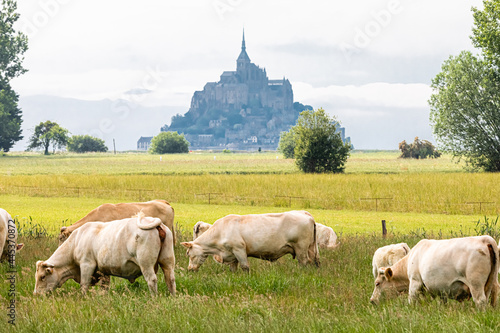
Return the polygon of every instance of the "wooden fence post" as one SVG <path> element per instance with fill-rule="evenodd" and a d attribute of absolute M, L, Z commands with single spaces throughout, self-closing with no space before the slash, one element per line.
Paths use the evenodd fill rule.
<path fill-rule="evenodd" d="M 382 232 L 383 238 L 386 238 L 387 235 L 386 222 L 385 220 L 382 220 Z"/>

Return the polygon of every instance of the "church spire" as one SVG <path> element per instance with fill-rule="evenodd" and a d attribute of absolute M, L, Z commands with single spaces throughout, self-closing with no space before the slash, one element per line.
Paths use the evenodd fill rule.
<path fill-rule="evenodd" d="M 246 51 L 245 38 L 244 32 L 244 28 L 243 27 L 243 31 L 242 46 L 242 51 Z"/>
<path fill-rule="evenodd" d="M 237 59 L 237 70 L 241 70 L 242 68 L 246 66 L 246 64 L 250 63 L 250 59 L 246 52 L 246 46 L 244 32 L 244 28 L 243 30 L 243 34 L 241 50 L 239 57 Z"/>

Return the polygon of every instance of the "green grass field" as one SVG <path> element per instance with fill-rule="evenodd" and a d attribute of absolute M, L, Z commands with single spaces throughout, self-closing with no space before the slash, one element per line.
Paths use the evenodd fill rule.
<path fill-rule="evenodd" d="M 491 332 L 500 330 L 500 314 L 497 309 L 476 310 L 472 301 L 460 302 L 428 299 L 409 307 L 405 295 L 376 307 L 368 303 L 374 286 L 370 259 L 377 248 L 386 244 L 404 241 L 413 246 L 422 238 L 442 238 L 478 234 L 477 221 L 496 217 L 500 209 L 499 174 L 465 173 L 449 157 L 421 161 L 397 159 L 397 152 L 354 152 L 348 162 L 345 175 L 305 175 L 298 172 L 292 161 L 283 159 L 275 153 L 232 154 L 212 153 L 163 156 L 140 154 L 95 154 L 83 155 L 65 154 L 46 157 L 31 153 L 18 153 L 0 157 L 0 205 L 19 220 L 24 248 L 17 256 L 16 307 L 16 332 L 131 332 L 135 331 L 224 332 L 244 331 L 253 332 L 424 332 Z M 250 274 L 229 272 L 229 267 L 207 260 L 198 273 L 187 272 L 188 259 L 182 246 L 176 245 L 176 276 L 178 296 L 165 297 L 166 287 L 160 274 L 159 281 L 160 296 L 152 298 L 142 277 L 132 285 L 120 278 L 113 278 L 109 293 L 94 287 L 85 298 L 79 294 L 79 285 L 71 280 L 49 297 L 33 297 L 35 262 L 49 258 L 57 246 L 57 233 L 61 226 L 71 224 L 102 203 L 152 199 L 159 198 L 170 201 L 175 210 L 175 219 L 179 240 L 190 240 L 193 226 L 199 219 L 210 223 L 230 213 L 240 214 L 278 212 L 294 209 L 306 209 L 314 215 L 316 221 L 332 227 L 338 233 L 341 245 L 334 251 L 321 251 L 321 268 L 301 267 L 288 255 L 273 263 L 250 259 Z M 0 331 L 12 331 L 7 323 L 7 305 L 9 301 L 8 265 L 4 263 L 0 265 L 0 302 L 2 306 Z M 381 238 L 381 220 L 387 220 L 388 239 Z M 47 237 L 32 237 L 35 230 L 47 231 Z M 391 200 L 360 200 L 371 197 L 391 197 Z M 225 194 L 213 194 L 208 205 L 208 192 Z"/>

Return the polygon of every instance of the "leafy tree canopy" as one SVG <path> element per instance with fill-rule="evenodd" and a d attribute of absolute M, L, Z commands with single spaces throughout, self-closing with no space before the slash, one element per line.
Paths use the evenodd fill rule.
<path fill-rule="evenodd" d="M 67 147 L 68 151 L 73 152 L 79 153 L 92 152 L 107 152 L 108 148 L 105 144 L 104 140 L 88 135 L 73 135 L 68 141 Z"/>
<path fill-rule="evenodd" d="M 185 139 L 184 135 L 180 135 L 176 132 L 162 132 L 154 137 L 152 141 L 150 149 L 151 153 L 156 154 L 184 153 L 189 152 L 189 142 Z"/>
<path fill-rule="evenodd" d="M 8 87 L 5 89 L 0 89 L 0 151 L 8 152 L 12 148 L 15 143 L 23 138 L 22 134 L 21 125 L 22 121 L 21 116 L 21 110 L 17 107 L 18 99 L 18 95 Z"/>
<path fill-rule="evenodd" d="M 437 158 L 441 156 L 441 153 L 437 151 L 433 144 L 426 140 L 420 140 L 417 136 L 413 143 L 407 144 L 405 140 L 399 143 L 399 149 L 401 152 L 400 158 L 413 158 L 418 159 L 433 158 Z"/>
<path fill-rule="evenodd" d="M 296 144 L 295 139 L 293 128 L 290 131 L 286 132 L 281 132 L 280 137 L 279 145 L 278 146 L 278 150 L 282 153 L 285 158 L 289 159 L 293 159 L 295 156 L 295 148 Z"/>
<path fill-rule="evenodd" d="M 280 150 L 290 158 L 291 148 L 295 142 L 293 152 L 297 166 L 303 171 L 308 173 L 343 172 L 345 168 L 345 163 L 349 155 L 351 145 L 347 142 L 343 142 L 340 134 L 337 130 L 339 124 L 335 119 L 328 116 L 322 108 L 315 110 L 308 110 L 301 112 L 296 124 L 288 133 L 282 133 L 280 143 Z"/>
<path fill-rule="evenodd" d="M 488 171 L 500 171 L 500 66 L 500 0 L 484 0 L 484 10 L 473 8 L 474 23 L 472 40 L 475 46 L 480 48 L 480 54 L 476 55 L 468 51 L 463 51 L 457 56 L 452 56 L 442 64 L 441 72 L 432 81 L 433 94 L 429 102 L 431 108 L 430 119 L 438 144 L 442 150 L 450 152 L 459 159 L 464 158 L 470 168 L 474 170 L 481 169 Z"/>
<path fill-rule="evenodd" d="M 28 48 L 27 37 L 22 33 L 15 31 L 14 26 L 20 15 L 16 13 L 17 7 L 16 1 L 12 0 L 2 0 L 0 6 L 0 151 L 9 151 L 15 143 L 23 138 L 21 135 L 21 111 L 18 107 L 18 96 L 12 89 L 10 85 L 10 80 L 26 72 L 22 65 L 24 59 L 23 55 Z"/>
<path fill-rule="evenodd" d="M 29 144 L 27 149 L 30 150 L 41 148 L 44 149 L 44 154 L 47 155 L 49 154 L 49 148 L 52 144 L 54 150 L 66 146 L 69 138 L 69 131 L 66 129 L 61 127 L 56 123 L 51 121 L 42 122 L 35 127 L 33 135 L 30 138 Z"/>

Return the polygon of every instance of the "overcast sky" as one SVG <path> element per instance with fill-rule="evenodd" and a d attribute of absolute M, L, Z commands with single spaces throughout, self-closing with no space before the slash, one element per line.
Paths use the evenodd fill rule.
<path fill-rule="evenodd" d="M 22 15 L 18 27 L 29 36 L 29 47 L 24 64 L 29 72 L 14 81 L 13 86 L 21 96 L 48 95 L 86 100 L 117 99 L 123 98 L 147 106 L 163 106 L 188 111 L 193 91 L 202 89 L 206 82 L 217 81 L 224 70 L 235 70 L 237 57 L 240 51 L 242 31 L 244 26 L 248 54 L 252 62 L 265 68 L 270 79 L 287 78 L 291 81 L 295 100 L 318 108 L 322 107 L 341 121 L 357 149 L 397 149 L 397 144 L 404 139 L 411 142 L 415 136 L 433 140 L 428 119 L 429 109 L 427 101 L 431 93 L 430 82 L 439 71 L 443 61 L 465 49 L 471 49 L 472 6 L 482 8 L 482 0 L 358 0 L 346 1 L 324 0 L 301 1 L 293 0 L 202 0 L 167 1 L 151 0 L 110 0 L 102 1 L 50 0 L 28 1 L 18 1 L 18 12 Z M 159 128 L 162 124 L 148 124 L 145 119 L 145 130 L 151 126 Z M 163 123 L 171 123 L 169 114 Z"/>

